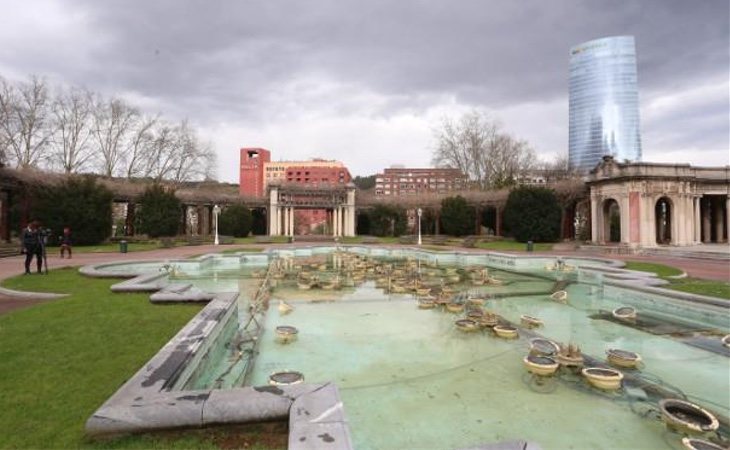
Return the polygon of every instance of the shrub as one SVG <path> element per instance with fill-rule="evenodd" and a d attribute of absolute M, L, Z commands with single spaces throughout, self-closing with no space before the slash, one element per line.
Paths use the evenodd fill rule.
<path fill-rule="evenodd" d="M 57 237 L 61 235 L 65 226 L 71 228 L 73 243 L 83 245 L 91 245 L 100 243 L 110 236 L 112 228 L 112 205 L 113 195 L 107 188 L 99 184 L 91 177 L 72 177 L 55 186 L 35 187 L 31 194 L 32 200 L 31 217 L 40 220 L 44 228 L 49 228 L 53 232 L 49 237 L 49 242 L 56 242 Z"/>
<path fill-rule="evenodd" d="M 246 237 L 250 233 L 253 219 L 250 210 L 243 205 L 235 204 L 227 207 L 222 211 L 218 218 L 219 222 L 218 227 L 220 234 L 238 237 Z"/>
<path fill-rule="evenodd" d="M 462 196 L 443 198 L 441 205 L 441 223 L 443 233 L 454 236 L 460 236 L 473 234 L 475 219 L 475 211 Z"/>
<path fill-rule="evenodd" d="M 251 227 L 253 235 L 267 235 L 267 218 L 265 210 L 260 208 L 256 208 L 251 211 L 252 219 L 252 223 Z"/>
<path fill-rule="evenodd" d="M 392 205 L 383 205 L 381 204 L 374 207 L 370 213 L 370 232 L 376 236 L 400 236 L 406 231 L 407 225 L 407 219 L 405 210 L 400 207 Z"/>
<path fill-rule="evenodd" d="M 524 242 L 531 240 L 535 242 L 554 242 L 560 238 L 561 208 L 553 191 L 549 189 L 536 187 L 520 187 L 510 192 L 504 211 L 504 222 L 505 228 L 517 241 Z"/>
<path fill-rule="evenodd" d="M 369 235 L 371 232 L 370 215 L 367 211 L 362 211 L 357 215 L 356 232 L 357 235 Z"/>
<path fill-rule="evenodd" d="M 140 208 L 137 214 L 137 218 L 139 221 L 139 232 L 144 233 L 153 238 L 164 236 L 175 236 L 180 226 L 182 214 L 181 204 L 173 189 L 167 189 L 163 186 L 159 184 L 153 184 L 146 189 L 139 199 L 139 204 Z"/>

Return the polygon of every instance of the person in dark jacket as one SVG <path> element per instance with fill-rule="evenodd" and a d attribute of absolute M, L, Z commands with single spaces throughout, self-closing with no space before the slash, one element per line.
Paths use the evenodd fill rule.
<path fill-rule="evenodd" d="M 37 264 L 37 272 L 42 274 L 42 250 L 43 250 L 40 233 L 37 221 L 31 221 L 23 231 L 21 237 L 22 248 L 20 252 L 25 253 L 25 274 L 31 274 L 30 265 L 34 255 L 35 255 Z"/>
<path fill-rule="evenodd" d="M 64 227 L 63 231 L 63 235 L 59 237 L 60 247 L 60 255 L 63 259 L 66 251 L 68 252 L 68 259 L 71 259 L 72 255 L 72 246 L 71 231 L 69 227 Z"/>

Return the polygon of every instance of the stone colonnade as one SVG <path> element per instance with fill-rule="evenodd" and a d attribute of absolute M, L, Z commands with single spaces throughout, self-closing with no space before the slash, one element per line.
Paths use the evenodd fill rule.
<path fill-rule="evenodd" d="M 687 165 L 674 165 L 639 163 L 619 164 L 609 159 L 598 166 L 589 180 L 591 205 L 592 242 L 596 244 L 615 242 L 634 247 L 653 247 L 660 245 L 688 246 L 703 243 L 726 243 L 730 234 L 730 168 L 692 168 Z M 612 239 L 618 233 L 619 240 Z"/>
<path fill-rule="evenodd" d="M 269 190 L 268 223 L 269 236 L 295 236 L 295 223 L 294 218 L 296 210 L 307 209 L 323 209 L 327 211 L 328 228 L 334 237 L 355 236 L 356 219 L 355 212 L 355 188 L 347 188 L 344 195 L 330 195 L 327 191 L 323 191 L 322 198 L 328 199 L 325 204 L 321 198 L 310 202 L 309 199 L 300 200 L 296 191 L 283 190 L 276 186 L 272 186 Z"/>

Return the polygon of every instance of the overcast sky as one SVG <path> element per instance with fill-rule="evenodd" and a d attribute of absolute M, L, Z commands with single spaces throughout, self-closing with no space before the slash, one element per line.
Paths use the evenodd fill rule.
<path fill-rule="evenodd" d="M 122 96 L 150 113 L 161 112 L 170 119 L 189 118 L 218 150 L 220 180 L 238 182 L 238 148 L 245 146 L 270 148 L 274 160 L 319 157 L 344 160 L 354 175 L 369 175 L 393 164 L 429 166 L 433 144 L 433 131 L 442 116 L 456 116 L 475 108 L 494 114 L 509 132 L 529 141 L 542 157 L 567 152 L 569 47 L 594 38 L 627 34 L 636 36 L 644 161 L 729 165 L 730 6 L 727 0 L 545 1 L 443 0 L 418 1 L 398 0 L 186 1 L 0 0 L 0 75 L 10 79 L 24 79 L 29 73 L 44 76 L 53 83 L 79 85 L 105 94 Z"/>

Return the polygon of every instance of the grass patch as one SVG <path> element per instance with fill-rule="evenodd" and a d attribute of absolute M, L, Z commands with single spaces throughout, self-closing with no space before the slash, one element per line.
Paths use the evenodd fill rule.
<path fill-rule="evenodd" d="M 673 276 L 681 275 L 683 271 L 675 267 L 653 263 L 633 261 L 626 261 L 626 269 L 655 273 L 661 278 L 670 283 L 662 287 L 670 289 L 694 294 L 721 298 L 730 300 L 730 283 L 716 280 L 708 280 L 688 277 L 682 278 L 669 278 Z"/>
<path fill-rule="evenodd" d="M 265 251 L 263 247 L 237 247 L 235 248 L 231 248 L 224 250 L 219 253 L 226 254 L 230 254 L 242 252 L 250 252 L 252 253 Z"/>
<path fill-rule="evenodd" d="M 631 270 L 654 273 L 658 276 L 662 278 L 681 275 L 683 271 L 677 268 L 661 264 L 647 262 L 633 261 L 625 261 L 625 268 Z"/>
<path fill-rule="evenodd" d="M 510 239 L 504 239 L 502 240 L 498 240 L 486 242 L 481 241 L 476 243 L 476 247 L 482 249 L 500 251 L 512 251 L 527 252 L 527 244 Z M 552 250 L 554 243 L 534 243 L 533 245 L 534 251 L 548 251 Z"/>
<path fill-rule="evenodd" d="M 719 281 L 698 279 L 690 277 L 676 280 L 670 280 L 669 288 L 675 290 L 690 293 L 726 299 L 730 301 L 730 283 Z"/>
<path fill-rule="evenodd" d="M 215 439 L 206 434 L 150 435 L 126 437 L 104 442 L 89 441 L 84 438 L 83 426 L 87 418 L 200 310 L 201 305 L 151 305 L 146 294 L 112 294 L 108 288 L 117 280 L 84 278 L 73 268 L 52 270 L 48 276 L 21 276 L 5 280 L 2 285 L 11 289 L 71 293 L 70 297 L 41 304 L 0 316 L 0 430 L 0 448 L 99 448 L 212 448 L 217 445 Z"/>

